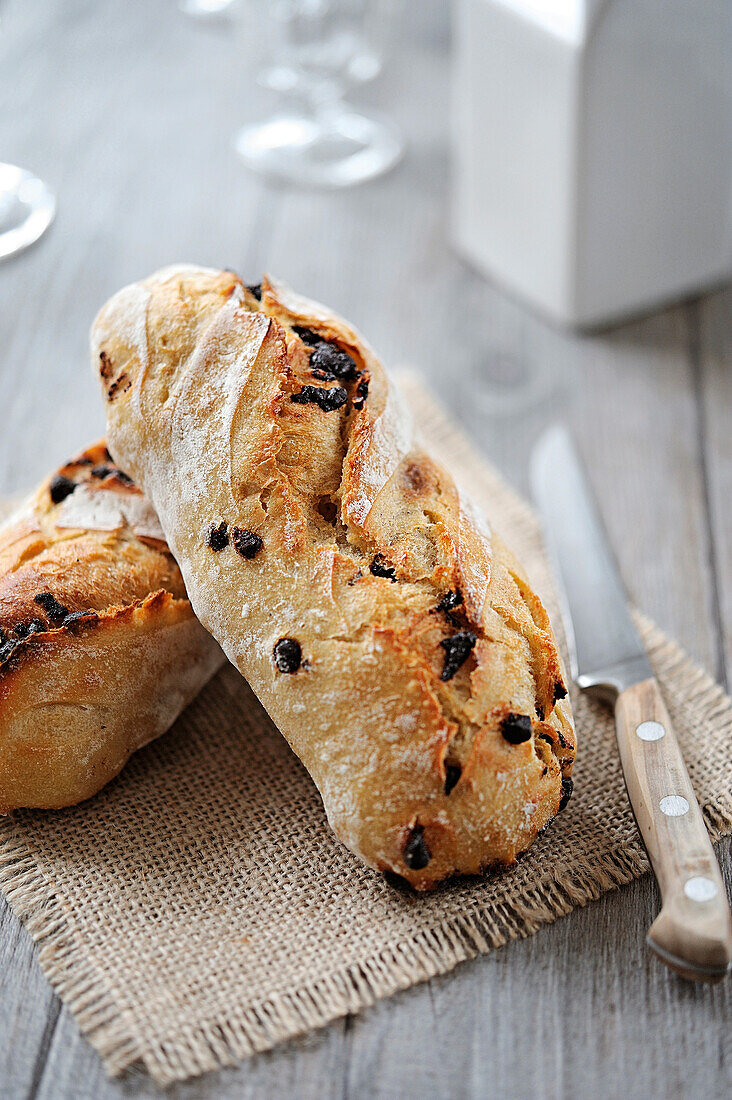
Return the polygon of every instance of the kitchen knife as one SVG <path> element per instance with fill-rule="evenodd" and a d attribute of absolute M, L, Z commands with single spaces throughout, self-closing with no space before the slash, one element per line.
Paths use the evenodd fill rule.
<path fill-rule="evenodd" d="M 726 976 L 732 957 L 732 921 L 721 874 L 666 707 L 643 646 L 628 610 L 625 592 L 593 496 L 568 432 L 562 427 L 552 427 L 540 438 L 531 459 L 532 490 L 543 522 L 548 547 L 559 574 L 573 678 L 579 688 L 595 694 L 614 706 L 617 741 L 629 799 L 661 892 L 662 908 L 647 934 L 647 942 L 662 961 L 688 979 L 714 982 Z"/>

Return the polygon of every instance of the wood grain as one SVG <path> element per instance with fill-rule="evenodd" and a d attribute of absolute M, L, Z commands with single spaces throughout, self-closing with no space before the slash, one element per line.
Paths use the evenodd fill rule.
<path fill-rule="evenodd" d="M 183 259 L 234 267 L 253 279 L 265 266 L 353 319 L 390 363 L 417 366 L 494 462 L 524 489 L 528 454 L 540 428 L 561 415 L 578 437 L 635 601 L 715 673 L 732 621 L 729 507 L 730 297 L 726 291 L 604 334 L 580 337 L 554 330 L 463 265 L 449 247 L 449 109 L 448 6 L 433 0 L 405 6 L 392 62 L 379 82 L 356 97 L 395 116 L 409 139 L 407 158 L 392 175 L 349 193 L 323 194 L 269 187 L 240 168 L 229 147 L 235 127 L 263 115 L 272 102 L 253 81 L 255 43 L 220 23 L 207 27 L 179 15 L 174 0 L 155 5 L 138 0 L 7 0 L 0 29 L 0 106 L 3 157 L 39 171 L 59 192 L 58 222 L 39 245 L 0 269 L 0 378 L 5 399 L 0 446 L 0 493 L 28 487 L 101 429 L 102 418 L 85 357 L 89 321 L 109 292 L 165 263 Z M 538 933 L 311 1037 L 231 1070 L 167 1091 L 173 1097 L 490 1097 L 495 1098 L 726 1097 L 732 1088 L 731 983 L 710 988 L 685 985 L 649 956 L 643 938 L 659 906 L 654 884 L 647 878 Z M 135 1072 L 107 1083 L 98 1059 L 41 976 L 27 935 L 0 901 L 0 1096 L 46 1100 L 158 1095 L 146 1077 Z"/>
<path fill-rule="evenodd" d="M 732 506 L 732 432 L 730 428 L 732 407 L 732 289 L 726 289 L 689 307 L 699 326 L 698 344 L 691 349 L 699 413 L 700 456 L 707 500 L 708 532 L 708 555 L 714 582 L 712 609 L 717 640 L 716 674 L 728 691 L 732 680 Z"/>
<path fill-rule="evenodd" d="M 617 738 L 629 798 L 661 893 L 662 907 L 647 935 L 648 943 L 665 963 L 690 980 L 717 981 L 726 976 L 732 959 L 732 921 L 720 871 L 673 727 L 656 680 L 650 678 L 619 693 L 615 706 Z"/>

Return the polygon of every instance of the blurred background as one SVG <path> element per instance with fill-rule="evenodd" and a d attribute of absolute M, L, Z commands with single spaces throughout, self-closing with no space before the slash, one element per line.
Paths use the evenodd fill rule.
<path fill-rule="evenodd" d="M 323 0 L 214 3 L 195 15 L 196 0 L 6 0 L 0 4 L 0 159 L 33 171 L 56 194 L 56 220 L 38 243 L 0 265 L 0 371 L 4 408 L 0 447 L 0 493 L 23 491 L 102 430 L 102 411 L 88 365 L 87 331 L 97 308 L 120 286 L 176 260 L 233 268 L 254 283 L 266 269 L 344 314 L 362 330 L 390 367 L 414 367 L 511 482 L 525 489 L 528 454 L 541 429 L 558 416 L 569 422 L 583 450 L 634 597 L 719 678 L 726 674 L 732 619 L 729 498 L 732 491 L 730 345 L 730 292 L 720 285 L 729 227 L 714 206 L 723 187 L 729 212 L 729 65 L 729 6 L 718 3 L 696 5 L 694 49 L 682 32 L 669 38 L 663 64 L 650 57 L 641 82 L 631 85 L 620 63 L 657 34 L 659 6 L 614 4 L 648 14 L 640 30 L 608 20 L 611 66 L 600 63 L 597 4 L 495 0 L 354 3 L 330 35 L 327 22 L 311 33 Z M 577 179 L 610 211 L 619 199 L 607 186 L 609 165 L 591 151 L 578 178 L 572 175 L 577 117 L 585 133 L 624 134 L 636 118 L 635 152 L 649 151 L 645 132 L 660 133 L 644 170 L 625 148 L 620 206 L 645 225 L 632 172 L 645 171 L 663 210 L 685 228 L 695 219 L 668 182 L 702 165 L 704 236 L 680 302 L 659 311 L 655 301 L 674 297 L 672 286 L 638 285 L 633 301 L 609 300 L 633 280 L 619 247 L 605 292 L 610 316 L 579 293 L 618 235 L 607 218 L 579 244 L 570 198 Z M 303 138 L 303 115 L 341 130 L 298 174 L 276 142 Z M 694 131 L 691 166 L 665 168 L 678 123 Z M 692 75 L 666 112 L 668 67 L 681 60 Z M 664 267 L 681 272 L 698 239 L 688 232 Z M 598 64 L 596 83 L 584 90 L 577 78 L 588 57 Z M 367 154 L 340 167 L 349 141 L 360 141 Z M 261 124 L 286 114 L 289 124 L 262 132 Z M 617 325 L 620 314 L 645 314 L 644 319 Z M 612 107 L 611 115 L 592 114 L 599 101 Z M 623 90 L 612 93 L 612 73 L 620 74 Z M 575 331 L 584 314 L 595 330 Z M 628 247 L 642 231 L 624 228 Z M 701 106 L 710 125 L 693 124 Z M 511 51 L 527 60 L 523 77 Z M 710 138 L 719 155 L 704 158 Z M 504 269 L 515 255 L 521 270 Z"/>

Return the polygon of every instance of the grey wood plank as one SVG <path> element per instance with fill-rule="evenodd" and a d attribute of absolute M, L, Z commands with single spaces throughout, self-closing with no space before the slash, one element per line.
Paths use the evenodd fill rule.
<path fill-rule="evenodd" d="M 727 1094 L 732 1078 L 730 1040 L 722 1024 L 731 1011 L 729 983 L 713 988 L 695 987 L 671 977 L 644 949 L 644 935 L 658 904 L 655 892 L 646 880 L 605 898 L 523 942 L 514 943 L 431 983 L 432 1005 L 420 989 L 396 1001 L 382 1003 L 354 1022 L 349 1074 L 350 1096 L 417 1097 L 427 1095 L 456 1097 L 578 1097 L 721 1097 Z"/>
<path fill-rule="evenodd" d="M 30 936 L 12 914 L 4 898 L 0 896 L 0 1014 L 0 1094 L 3 1098 L 29 1095 L 43 1070 L 47 1051 L 60 1009 L 60 1003 L 53 993 L 38 966 Z"/>
<path fill-rule="evenodd" d="M 221 1100 L 259 1100 L 266 1097 L 296 1097 L 300 1100 L 340 1100 L 344 1064 L 342 1026 L 338 1024 L 274 1052 L 258 1056 L 240 1066 L 207 1075 L 164 1090 L 159 1089 L 144 1071 L 135 1066 L 119 1079 L 110 1080 L 106 1077 L 101 1061 L 95 1056 L 67 1010 L 62 1009 L 35 1096 L 40 1100 L 120 1100 L 131 1097 L 141 1099 L 169 1096 L 179 1100 L 202 1100 L 211 1096 Z"/>
<path fill-rule="evenodd" d="M 732 347 L 732 289 L 728 288 L 699 302 L 697 307 L 700 318 L 700 338 L 698 352 L 698 375 L 700 407 L 700 434 L 703 446 L 705 486 L 709 502 L 709 562 L 715 578 L 713 597 L 718 620 L 719 638 L 717 660 L 719 677 L 724 679 L 728 688 L 732 681 Z"/>

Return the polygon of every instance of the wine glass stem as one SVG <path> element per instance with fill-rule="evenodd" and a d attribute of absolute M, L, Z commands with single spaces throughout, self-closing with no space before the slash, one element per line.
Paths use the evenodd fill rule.
<path fill-rule="evenodd" d="M 339 113 L 345 92 L 344 85 L 333 78 L 317 78 L 303 73 L 292 93 L 304 114 L 316 120 Z"/>

